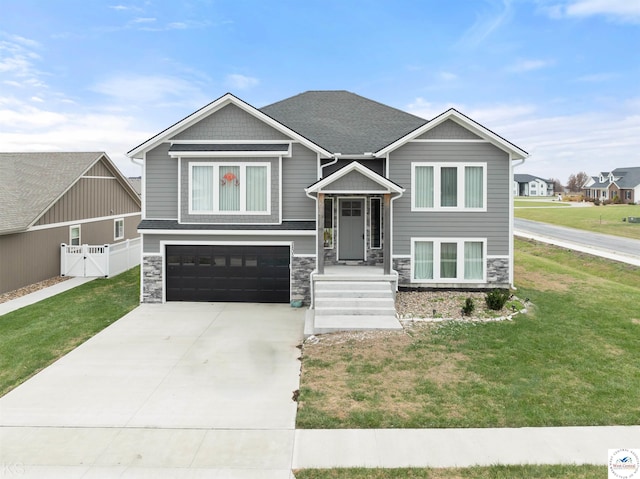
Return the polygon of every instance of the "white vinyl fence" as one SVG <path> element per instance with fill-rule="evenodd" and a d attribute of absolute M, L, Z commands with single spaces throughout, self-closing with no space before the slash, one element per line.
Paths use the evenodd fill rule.
<path fill-rule="evenodd" d="M 137 238 L 110 245 L 71 245 L 61 244 L 61 276 L 86 277 L 107 277 L 116 275 L 140 264 L 141 252 L 141 238 Z"/>

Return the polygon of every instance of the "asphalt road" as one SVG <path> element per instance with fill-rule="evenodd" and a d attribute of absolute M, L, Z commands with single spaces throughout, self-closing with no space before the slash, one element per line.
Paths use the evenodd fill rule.
<path fill-rule="evenodd" d="M 514 235 L 525 237 L 552 244 L 624 262 L 631 264 L 640 265 L 640 240 L 631 239 L 596 233 L 518 218 L 514 218 Z"/>

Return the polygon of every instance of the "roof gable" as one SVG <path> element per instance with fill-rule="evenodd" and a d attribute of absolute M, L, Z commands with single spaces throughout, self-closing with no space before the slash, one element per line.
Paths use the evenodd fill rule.
<path fill-rule="evenodd" d="M 421 136 L 447 121 L 452 121 L 476 135 L 480 138 L 490 142 L 495 146 L 511 155 L 511 159 L 523 159 L 528 157 L 528 153 L 460 112 L 452 108 L 400 139 L 378 151 L 374 152 L 376 156 L 383 156 L 408 142 Z"/>
<path fill-rule="evenodd" d="M 376 151 L 406 135 L 417 128 L 425 124 L 427 120 L 347 91 L 309 91 L 261 108 L 261 111 L 333 153 L 340 153 L 344 155 L 361 155 Z"/>
<path fill-rule="evenodd" d="M 626 168 L 617 168 L 611 172 L 617 178 L 614 182 L 618 187 L 623 188 L 634 188 L 640 186 L 640 167 L 630 167 Z"/>
<path fill-rule="evenodd" d="M 353 160 L 353 162 L 328 176 L 322 179 L 305 189 L 307 193 L 330 192 L 360 192 L 364 191 L 373 192 L 383 192 L 401 194 L 405 191 L 403 188 L 391 181 L 379 175 L 375 172 L 359 163 Z"/>
<path fill-rule="evenodd" d="M 209 140 L 240 141 L 248 139 L 245 132 L 251 131 L 249 139 L 262 141 L 275 140 L 291 140 L 288 136 L 250 114 L 233 103 L 229 103 L 208 116 L 170 138 L 170 140 Z"/>
<path fill-rule="evenodd" d="M 124 184 L 130 195 L 140 202 L 137 194 L 104 152 L 38 152 L 36 153 L 0 153 L 0 203 L 4 205 L 0 210 L 0 234 L 7 234 L 25 230 L 37 222 L 40 217 L 84 175 L 91 170 L 101 170 L 105 167 Z M 102 159 L 105 164 L 98 167 Z"/>
<path fill-rule="evenodd" d="M 298 141 L 314 151 L 329 157 L 330 153 L 308 139 L 304 137 L 245 102 L 231 94 L 227 93 L 221 97 L 174 124 L 127 152 L 127 156 L 131 158 L 142 158 L 144 153 L 156 147 L 160 144 L 174 138 L 208 117 L 213 114 L 230 105 L 234 105 L 240 109 L 291 139 Z M 235 111 L 231 109 L 227 113 Z M 187 136 L 191 136 L 195 130 Z M 201 141 L 206 138 L 198 138 Z"/>

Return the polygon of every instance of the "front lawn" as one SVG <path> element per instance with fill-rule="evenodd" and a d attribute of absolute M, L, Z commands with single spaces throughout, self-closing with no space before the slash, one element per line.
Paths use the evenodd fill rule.
<path fill-rule="evenodd" d="M 5 394 L 79 345 L 139 305 L 139 266 L 114 277 L 107 279 L 98 279 L 16 311 L 0 316 L 0 396 Z"/>
<path fill-rule="evenodd" d="M 385 428 L 628 425 L 640 424 L 640 311 L 640 268 L 568 251 L 552 246 L 517 240 L 516 245 L 516 282 L 519 298 L 530 298 L 530 311 L 510 321 L 486 323 L 452 321 L 440 323 L 416 323 L 402 332 L 344 333 L 321 336 L 318 344 L 304 344 L 297 424 L 299 428 Z"/>
<path fill-rule="evenodd" d="M 606 206 L 574 207 L 564 208 L 515 208 L 514 213 L 516 217 L 595 232 L 614 235 L 636 239 L 640 239 L 640 223 L 630 223 L 622 219 L 631 216 L 640 217 L 640 205 L 608 205 Z"/>
<path fill-rule="evenodd" d="M 555 479 L 600 479 L 606 474 L 605 467 L 589 465 L 572 466 L 568 465 L 541 465 L 501 466 L 500 465 L 488 467 L 453 468 L 409 468 L 387 469 L 355 468 L 333 469 L 311 469 L 295 471 L 296 479 Z"/>

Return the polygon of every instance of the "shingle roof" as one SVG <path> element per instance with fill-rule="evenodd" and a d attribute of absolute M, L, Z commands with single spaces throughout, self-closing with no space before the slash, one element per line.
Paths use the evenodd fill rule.
<path fill-rule="evenodd" d="M 83 173 L 106 153 L 100 152 L 39 152 L 37 153 L 0 153 L 0 217 L 0 234 L 24 230 L 28 227 L 52 205 L 77 179 Z"/>
<path fill-rule="evenodd" d="M 308 91 L 295 96 L 261 108 L 262 112 L 332 153 L 353 154 L 360 154 L 377 151 L 403 137 L 417 128 L 427 123 L 425 119 L 368 99 L 347 91 Z"/>
<path fill-rule="evenodd" d="M 527 174 L 514 174 L 514 180 L 519 183 L 528 183 L 535 180 L 541 180 L 546 182 L 549 181 L 542 178 Z"/>
<path fill-rule="evenodd" d="M 621 177 L 614 182 L 621 188 L 634 188 L 640 185 L 640 167 L 630 167 L 626 168 L 617 168 L 612 171 L 614 177 Z"/>

